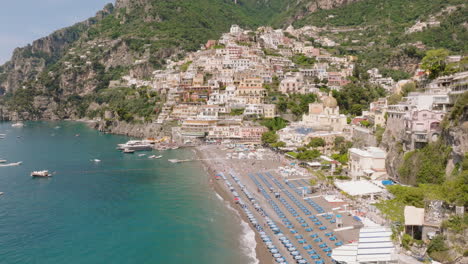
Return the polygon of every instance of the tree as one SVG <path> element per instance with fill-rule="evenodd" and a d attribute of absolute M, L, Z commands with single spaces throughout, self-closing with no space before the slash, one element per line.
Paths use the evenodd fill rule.
<path fill-rule="evenodd" d="M 286 147 L 286 143 L 282 141 L 281 141 L 271 144 L 271 147 L 275 148 L 279 148 Z"/>
<path fill-rule="evenodd" d="M 307 146 L 310 147 L 314 148 L 319 147 L 324 147 L 326 144 L 325 140 L 321 138 L 312 138 Z"/>
<path fill-rule="evenodd" d="M 439 235 L 432 239 L 427 248 L 427 252 L 429 253 L 443 251 L 447 250 L 447 248 L 444 242 L 444 240 L 443 236 Z"/>
<path fill-rule="evenodd" d="M 402 99 L 402 95 L 400 94 L 393 94 L 388 97 L 387 101 L 389 105 L 393 105 L 399 103 Z"/>
<path fill-rule="evenodd" d="M 297 157 L 298 159 L 303 160 L 312 160 L 317 158 L 320 157 L 321 153 L 317 150 L 315 149 L 313 150 L 307 150 L 298 154 Z"/>
<path fill-rule="evenodd" d="M 261 122 L 262 125 L 267 127 L 270 131 L 276 131 L 281 130 L 281 129 L 286 127 L 288 122 L 288 121 L 280 117 L 276 117 L 271 119 L 266 119 Z"/>
<path fill-rule="evenodd" d="M 449 51 L 444 49 L 437 49 L 435 50 L 429 50 L 426 54 L 426 55 L 422 60 L 421 68 L 430 72 L 429 78 L 433 79 L 438 77 L 439 75 L 445 71 L 446 67 L 446 59 L 449 54 Z"/>
<path fill-rule="evenodd" d="M 363 120 L 359 122 L 361 123 L 360 124 L 365 127 L 370 127 L 371 125 L 371 123 L 367 120 Z"/>
<path fill-rule="evenodd" d="M 405 84 L 402 87 L 401 94 L 404 98 L 406 96 L 411 92 L 417 91 L 416 90 L 416 86 L 414 82 L 409 82 Z"/>
<path fill-rule="evenodd" d="M 279 138 L 279 137 L 276 133 L 272 131 L 267 131 L 269 132 L 265 132 L 262 136 L 262 142 L 268 144 L 273 144 L 277 142 Z"/>

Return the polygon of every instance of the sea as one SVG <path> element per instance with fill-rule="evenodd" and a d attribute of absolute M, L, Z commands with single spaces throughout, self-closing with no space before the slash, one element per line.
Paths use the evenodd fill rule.
<path fill-rule="evenodd" d="M 82 122 L 26 122 L 23 128 L 13 128 L 9 122 L 0 122 L 0 134 L 6 134 L 5 138 L 0 140 L 0 158 L 12 162 L 23 162 L 20 166 L 0 167 L 0 201 L 0 264 L 22 263 L 73 264 L 137 263 L 141 264 L 172 263 L 231 264 L 256 263 L 254 233 L 209 185 L 209 179 L 200 162 L 172 164 L 167 159 L 190 159 L 196 157 L 192 149 L 138 152 L 134 154 L 124 154 L 116 150 L 116 145 L 132 139 L 124 136 L 105 134 L 89 128 Z M 30 173 L 35 170 L 48 170 L 54 173 L 52 178 L 31 178 Z M 162 159 L 149 159 L 148 155 L 163 155 Z M 93 162 L 97 158 L 102 162 Z"/>

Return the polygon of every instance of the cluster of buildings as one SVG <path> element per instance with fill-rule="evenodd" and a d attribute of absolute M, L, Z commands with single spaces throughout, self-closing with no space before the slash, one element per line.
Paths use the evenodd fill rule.
<path fill-rule="evenodd" d="M 274 81 L 279 83 L 279 92 L 286 94 L 304 94 L 318 91 L 318 85 L 326 82 L 331 89 L 339 89 L 348 83 L 354 68 L 354 57 L 334 57 L 324 50 L 314 47 L 310 41 L 301 41 L 300 36 L 311 29 L 295 29 L 290 27 L 286 30 L 275 30 L 269 27 L 262 27 L 254 31 L 245 30 L 234 24 L 228 33 L 223 34 L 219 40 L 210 40 L 198 51 L 189 54 L 181 61 L 168 61 L 166 69 L 153 72 L 151 80 L 140 80 L 127 75 L 121 79 L 124 84 L 138 86 L 146 86 L 164 95 L 167 100 L 161 110 L 157 123 L 163 123 L 169 121 L 177 121 L 181 124 L 179 136 L 194 137 L 210 140 L 228 140 L 254 142 L 260 143 L 261 134 L 256 132 L 263 131 L 245 123 L 238 117 L 273 118 L 277 116 L 276 105 L 266 103 L 267 88 Z M 330 103 L 326 100 L 322 103 L 311 105 L 309 114 L 304 116 L 303 123 L 316 129 L 315 123 L 324 122 L 327 131 L 342 131 L 347 118 L 340 114 L 335 101 Z M 297 65 L 296 56 L 307 59 L 310 63 Z"/>
<path fill-rule="evenodd" d="M 457 97 L 468 90 L 468 72 L 460 72 L 452 75 L 439 77 L 428 84 L 422 92 L 411 92 L 398 104 L 386 106 L 387 122 L 393 125 L 387 127 L 387 132 L 391 135 L 395 137 L 403 138 L 404 146 L 407 150 L 412 150 L 420 148 L 426 145 L 427 143 L 436 141 L 439 137 L 442 129 L 441 123 L 448 111 L 454 104 Z"/>

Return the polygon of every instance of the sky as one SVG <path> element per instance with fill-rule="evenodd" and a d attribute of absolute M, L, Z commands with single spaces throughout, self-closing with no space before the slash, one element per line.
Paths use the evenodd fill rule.
<path fill-rule="evenodd" d="M 21 47 L 26 45 L 39 38 L 46 36 L 56 30 L 69 26 L 93 16 L 108 3 L 113 3 L 115 0 L 0 0 L 0 66 L 11 58 L 13 50 L 17 47 Z"/>

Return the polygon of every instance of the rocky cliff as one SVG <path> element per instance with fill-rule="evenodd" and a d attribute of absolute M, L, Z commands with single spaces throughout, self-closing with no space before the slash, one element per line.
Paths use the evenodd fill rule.
<path fill-rule="evenodd" d="M 70 27 L 58 30 L 50 35 L 35 41 L 31 44 L 25 47 L 15 49 L 11 60 L 0 67 L 0 90 L 4 90 L 7 92 L 11 92 L 28 84 L 27 83 L 36 79 L 45 70 L 47 66 L 51 65 L 58 61 L 66 52 L 71 45 L 78 40 L 88 30 L 90 26 L 97 23 L 113 12 L 113 5 L 107 5 L 104 9 L 98 12 L 96 16 L 85 21 L 76 24 Z"/>

